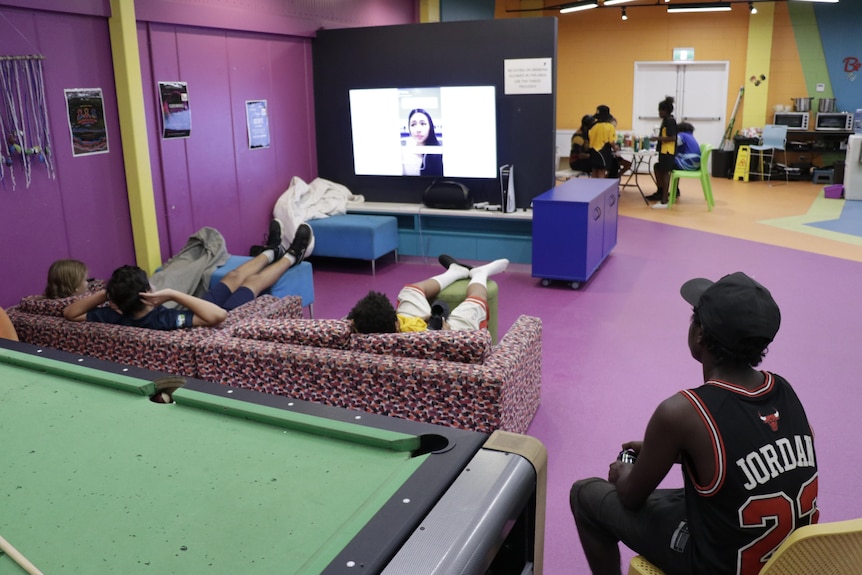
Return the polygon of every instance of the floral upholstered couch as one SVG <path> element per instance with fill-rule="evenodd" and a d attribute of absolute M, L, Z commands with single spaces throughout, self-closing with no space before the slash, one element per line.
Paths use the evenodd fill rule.
<path fill-rule="evenodd" d="M 40 296 L 29 296 L 7 311 L 21 341 L 106 360 L 329 405 L 490 433 L 497 429 L 524 434 L 538 409 L 541 392 L 542 320 L 522 315 L 495 346 L 487 330 L 362 335 L 353 333 L 347 321 L 303 319 L 301 296 L 280 298 L 263 295 L 228 314 L 227 320 L 218 326 L 166 331 L 66 320 L 61 312 L 73 299 L 48 300 Z"/>
<path fill-rule="evenodd" d="M 256 317 L 267 318 L 303 318 L 301 297 L 296 296 L 281 298 L 265 294 L 230 312 L 225 322 L 215 327 L 199 327 L 170 331 L 158 331 L 149 329 L 97 323 L 68 321 L 63 316 L 63 309 L 73 301 L 75 297 L 52 300 L 39 295 L 23 297 L 18 305 L 6 309 L 21 341 L 96 358 L 189 377 L 197 377 L 196 349 L 203 340 L 246 320 Z"/>
<path fill-rule="evenodd" d="M 236 324 L 201 342 L 198 352 L 199 378 L 329 405 L 490 433 L 496 429 L 525 434 L 539 406 L 541 393 L 542 324 L 539 318 L 521 315 L 497 345 L 493 345 L 489 331 L 429 331 L 417 333 L 363 335 L 352 333 L 349 322 L 342 320 L 276 320 L 257 317 Z"/>

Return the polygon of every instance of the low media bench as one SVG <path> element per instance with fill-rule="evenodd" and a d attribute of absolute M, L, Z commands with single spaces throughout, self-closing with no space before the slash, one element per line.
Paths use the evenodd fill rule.
<path fill-rule="evenodd" d="M 436 209 L 413 203 L 365 202 L 348 205 L 348 214 L 382 215 L 395 217 L 397 221 L 398 243 L 398 253 L 402 255 L 432 257 L 445 253 L 460 259 L 483 261 L 506 258 L 515 263 L 532 263 L 532 211 L 519 210 L 511 213 L 478 209 L 460 210 Z"/>

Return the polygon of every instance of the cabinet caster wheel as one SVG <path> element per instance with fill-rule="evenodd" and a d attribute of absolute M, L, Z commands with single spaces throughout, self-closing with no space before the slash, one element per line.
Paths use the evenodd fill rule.
<path fill-rule="evenodd" d="M 543 287 L 547 287 L 551 285 L 551 280 L 547 279 L 543 279 L 541 280 L 541 284 Z"/>
<path fill-rule="evenodd" d="M 574 281 L 570 283 L 570 285 L 571 289 L 575 290 L 579 289 L 581 283 Z"/>

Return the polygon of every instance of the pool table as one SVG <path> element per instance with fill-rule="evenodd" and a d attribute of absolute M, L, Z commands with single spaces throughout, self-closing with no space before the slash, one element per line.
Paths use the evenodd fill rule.
<path fill-rule="evenodd" d="M 521 573 L 541 573 L 546 453 L 537 439 L 500 432 L 491 435 L 341 409 L 190 379 L 168 397 L 160 393 L 162 386 L 175 387 L 166 374 L 0 339 L 0 455 L 0 536 L 14 548 L 0 555 L 0 572 L 23 572 L 14 559 L 15 550 L 44 573 L 224 574 Z"/>

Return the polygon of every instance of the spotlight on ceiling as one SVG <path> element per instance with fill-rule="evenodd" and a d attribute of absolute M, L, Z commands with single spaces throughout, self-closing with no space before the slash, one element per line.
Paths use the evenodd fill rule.
<path fill-rule="evenodd" d="M 623 7 L 622 10 L 621 19 L 624 21 L 628 19 L 628 18 L 625 7 Z"/>
<path fill-rule="evenodd" d="M 634 0 L 606 0 L 603 2 L 603 6 L 611 6 L 625 3 L 633 1 Z"/>
<path fill-rule="evenodd" d="M 757 14 L 757 9 L 754 5 L 753 2 L 749 2 L 749 6 L 750 12 L 752 15 Z"/>

